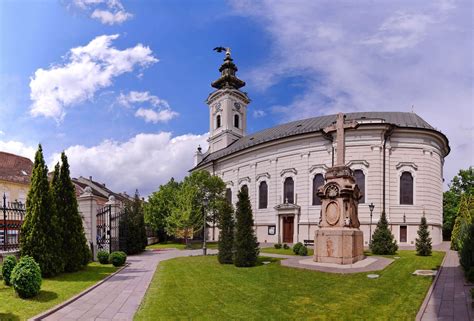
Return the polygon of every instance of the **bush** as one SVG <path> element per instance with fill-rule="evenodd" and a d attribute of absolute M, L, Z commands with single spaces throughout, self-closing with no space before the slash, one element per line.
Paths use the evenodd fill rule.
<path fill-rule="evenodd" d="M 35 296 L 39 293 L 41 286 L 42 281 L 41 276 L 41 270 L 39 264 L 35 262 L 33 258 L 29 256 L 23 256 L 13 270 L 11 276 L 11 283 L 13 287 L 17 293 L 21 298 L 29 298 Z"/>
<path fill-rule="evenodd" d="M 417 255 L 424 256 L 430 256 L 432 252 L 432 247 L 430 234 L 428 228 L 427 222 L 425 217 L 423 214 L 417 233 L 419 237 L 417 238 L 416 239 L 416 249 Z"/>
<path fill-rule="evenodd" d="M 17 263 L 17 261 L 16 257 L 12 255 L 7 255 L 3 262 L 2 271 L 2 275 L 5 285 L 10 286 L 11 284 L 10 280 L 12 272 Z"/>
<path fill-rule="evenodd" d="M 298 254 L 299 253 L 299 249 L 304 245 L 300 242 L 299 242 L 294 245 L 292 251 L 293 249 L 294 254 Z"/>
<path fill-rule="evenodd" d="M 283 249 L 289 249 L 290 248 L 285 242 L 283 245 Z"/>
<path fill-rule="evenodd" d="M 465 271 L 469 273 L 469 270 L 474 270 L 474 221 L 466 228 L 465 237 L 462 243 L 462 247 L 459 251 L 460 262 Z"/>
<path fill-rule="evenodd" d="M 398 246 L 390 230 L 389 230 L 385 212 L 382 212 L 380 219 L 374 232 L 372 237 L 372 241 L 370 245 L 370 248 L 373 254 L 380 255 L 393 255 L 398 250 Z"/>
<path fill-rule="evenodd" d="M 278 244 L 274 244 L 275 249 L 281 249 L 282 248 L 282 244 L 280 243 L 276 243 Z"/>
<path fill-rule="evenodd" d="M 474 283 L 474 266 L 472 267 L 468 270 L 465 273 L 465 275 L 468 281 L 472 283 Z"/>
<path fill-rule="evenodd" d="M 114 251 L 116 252 L 112 252 L 109 256 L 109 262 L 113 264 L 116 268 L 117 267 L 124 265 L 126 261 L 127 256 L 125 252 L 121 251 Z"/>
<path fill-rule="evenodd" d="M 297 254 L 301 256 L 307 256 L 308 254 L 308 250 L 306 246 L 302 245 L 303 246 L 300 246 Z"/>
<path fill-rule="evenodd" d="M 98 251 L 97 256 L 98 259 L 101 264 L 108 264 L 109 262 L 109 253 L 106 251 L 100 250 L 102 251 Z"/>

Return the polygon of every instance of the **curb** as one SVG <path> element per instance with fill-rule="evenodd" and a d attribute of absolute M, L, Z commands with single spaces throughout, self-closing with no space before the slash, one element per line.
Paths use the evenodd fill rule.
<path fill-rule="evenodd" d="M 124 266 L 120 267 L 119 269 L 98 282 L 78 294 L 63 302 L 40 314 L 28 319 L 28 321 L 37 321 L 42 320 L 52 314 L 72 303 L 93 290 L 114 276 L 123 270 L 131 264 L 127 262 Z"/>
<path fill-rule="evenodd" d="M 415 319 L 416 321 L 420 321 L 425 311 L 429 301 L 433 293 L 434 288 L 437 282 L 440 275 L 441 275 L 446 258 L 447 258 L 449 249 L 446 251 L 444 251 L 445 255 L 442 261 L 439 269 L 428 291 L 422 304 L 419 309 Z"/>

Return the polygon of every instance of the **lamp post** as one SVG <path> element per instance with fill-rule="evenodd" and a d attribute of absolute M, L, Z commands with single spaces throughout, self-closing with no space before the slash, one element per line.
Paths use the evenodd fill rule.
<path fill-rule="evenodd" d="M 370 219 L 369 234 L 369 247 L 371 244 L 372 235 L 371 231 L 372 223 L 373 211 L 375 207 L 375 206 L 371 201 L 371 204 L 369 204 L 370 215 Z"/>
<path fill-rule="evenodd" d="M 207 219 L 206 211 L 208 204 L 209 203 L 207 197 L 204 197 L 203 204 L 203 217 L 204 221 L 203 232 L 203 255 L 205 256 L 207 255 L 206 238 L 206 228 L 207 222 L 206 217 Z"/>

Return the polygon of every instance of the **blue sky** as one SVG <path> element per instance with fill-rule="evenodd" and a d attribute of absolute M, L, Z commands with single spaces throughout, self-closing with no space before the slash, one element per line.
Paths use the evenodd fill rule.
<path fill-rule="evenodd" d="M 92 176 L 119 191 L 132 191 L 137 188 L 146 195 L 173 176 L 181 178 L 192 164 L 192 155 L 197 144 L 205 145 L 208 128 L 208 109 L 204 102 L 211 90 L 210 83 L 218 77 L 218 69 L 223 57 L 211 50 L 216 46 L 230 46 L 241 78 L 247 82 L 245 89 L 253 101 L 249 108 L 248 131 L 253 132 L 286 121 L 342 111 L 411 111 L 413 104 L 415 112 L 447 135 L 453 151 L 446 161 L 445 178 L 449 181 L 458 169 L 473 165 L 473 82 L 472 3 L 468 1 L 385 2 L 309 1 L 144 1 L 87 0 L 11 1 L 0 1 L 0 149 L 31 157 L 38 143 L 42 142 L 49 165 L 53 164 L 59 152 L 66 149 L 74 175 Z"/>

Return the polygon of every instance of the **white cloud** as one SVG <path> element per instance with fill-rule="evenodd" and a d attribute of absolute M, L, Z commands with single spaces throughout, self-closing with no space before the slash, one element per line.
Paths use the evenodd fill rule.
<path fill-rule="evenodd" d="M 256 118 L 264 117 L 266 114 L 267 113 L 263 110 L 258 110 L 256 108 L 253 112 L 253 117 Z"/>
<path fill-rule="evenodd" d="M 160 122 L 167 122 L 172 119 L 178 116 L 179 114 L 171 109 L 167 101 L 159 98 L 158 96 L 152 95 L 148 92 L 131 91 L 127 94 L 120 93 L 120 94 L 117 98 L 117 103 L 125 107 L 130 108 L 136 105 L 150 104 L 152 108 L 147 108 L 141 107 L 136 110 L 135 116 L 143 118 L 147 122 L 157 123 Z"/>
<path fill-rule="evenodd" d="M 14 141 L 1 141 L 0 139 L 0 151 L 14 154 L 26 157 L 32 160 L 34 160 L 34 156 L 37 148 L 35 147 L 29 146 L 23 143 L 24 142 Z"/>
<path fill-rule="evenodd" d="M 178 115 L 178 113 L 168 109 L 157 111 L 153 109 L 140 108 L 136 111 L 135 116 L 143 118 L 146 122 L 158 123 L 159 122 L 167 122 Z"/>
<path fill-rule="evenodd" d="M 124 7 L 119 0 L 73 0 L 74 5 L 79 8 L 86 11 L 90 11 L 95 8 L 89 17 L 98 20 L 103 24 L 113 25 L 116 24 L 120 24 L 132 18 L 133 16 L 132 14 L 126 11 Z"/>
<path fill-rule="evenodd" d="M 33 102 L 30 111 L 33 116 L 41 116 L 53 118 L 60 122 L 66 114 L 65 108 L 93 98 L 95 93 L 100 89 L 110 86 L 114 78 L 125 73 L 131 72 L 138 67 L 144 68 L 158 61 L 152 54 L 151 49 L 141 44 L 122 50 L 112 47 L 112 41 L 118 38 L 118 35 L 103 35 L 95 38 L 85 46 L 81 46 L 71 49 L 67 56 L 67 60 L 64 64 L 54 65 L 47 69 L 37 69 L 30 82 L 30 97 Z"/>
<path fill-rule="evenodd" d="M 111 140 L 106 140 L 96 146 L 88 147 L 81 145 L 71 146 L 65 150 L 71 167 L 72 175 L 76 177 L 81 175 L 85 177 L 93 176 L 95 180 L 106 183 L 108 187 L 117 192 L 125 191 L 133 192 L 137 187 L 142 195 L 147 195 L 157 189 L 159 185 L 165 183 L 172 177 L 180 179 L 187 175 L 187 171 L 193 167 L 193 156 L 197 146 L 207 147 L 207 134 L 199 135 L 188 134 L 174 137 L 168 132 L 161 132 L 157 134 L 139 134 L 124 142 L 119 142 Z M 51 159 L 51 166 L 59 160 L 60 154 L 54 154 Z"/>
<path fill-rule="evenodd" d="M 305 77 L 304 91 L 286 106 L 266 106 L 271 110 L 276 111 L 282 115 L 282 122 L 343 111 L 410 111 L 413 104 L 416 113 L 446 134 L 449 139 L 452 150 L 445 163 L 445 178 L 448 183 L 460 168 L 466 168 L 473 163 L 473 147 L 474 133 L 471 125 L 474 118 L 472 107 L 474 75 L 472 60 L 473 53 L 472 2 L 435 1 L 431 2 L 346 2 L 342 7 L 340 2 L 300 1 L 237 1 L 233 2 L 234 10 L 237 14 L 254 19 L 264 27 L 271 40 L 266 59 L 267 63 L 259 66 L 241 77 L 247 78 L 249 86 L 263 91 L 291 76 Z"/>

